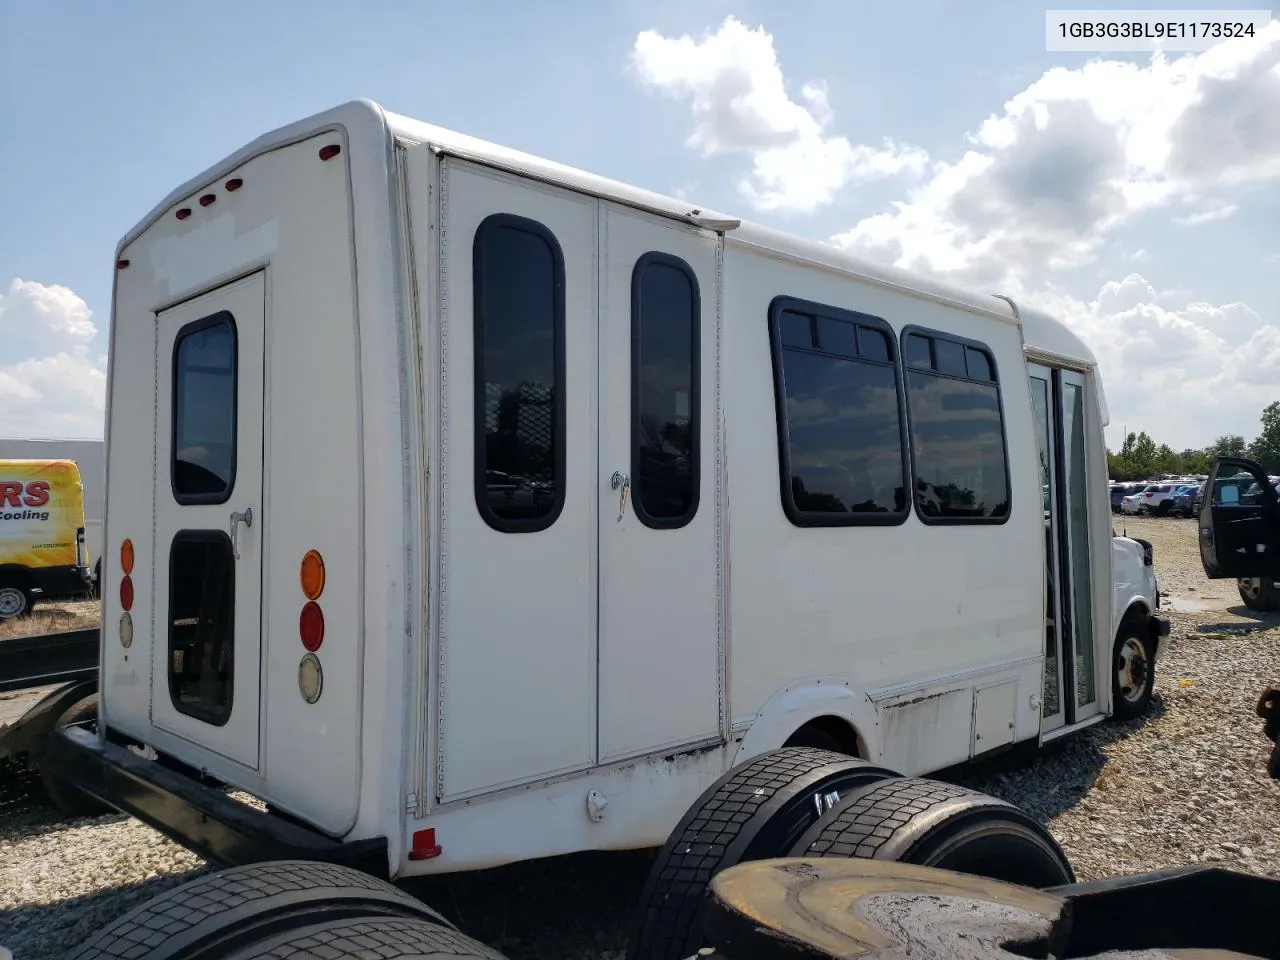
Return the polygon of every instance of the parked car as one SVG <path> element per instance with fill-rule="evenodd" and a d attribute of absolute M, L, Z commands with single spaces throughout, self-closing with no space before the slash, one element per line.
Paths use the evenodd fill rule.
<path fill-rule="evenodd" d="M 1122 502 L 1125 497 L 1141 492 L 1146 484 L 1128 482 L 1111 483 L 1110 490 L 1111 508 L 1113 513 L 1120 513 Z"/>
<path fill-rule="evenodd" d="M 1123 498 L 1121 502 L 1121 513 L 1132 514 L 1168 515 L 1170 507 L 1169 500 L 1183 488 L 1182 484 L 1169 482 L 1145 484 L 1140 491 Z"/>
<path fill-rule="evenodd" d="M 1162 505 L 1167 513 L 1172 516 L 1189 517 L 1194 516 L 1198 509 L 1202 488 L 1198 485 L 1182 485 L 1177 488 L 1172 496 L 1167 499 Z"/>

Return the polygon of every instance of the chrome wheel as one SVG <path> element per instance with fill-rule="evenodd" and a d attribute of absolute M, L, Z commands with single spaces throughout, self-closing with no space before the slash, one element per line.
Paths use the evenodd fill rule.
<path fill-rule="evenodd" d="M 1118 689 L 1122 697 L 1132 705 L 1141 701 L 1145 694 L 1148 681 L 1149 665 L 1148 655 L 1145 645 L 1136 637 L 1128 637 L 1122 641 L 1117 659 L 1117 671 Z"/>
<path fill-rule="evenodd" d="M 1243 600 L 1256 600 L 1260 598 L 1262 587 L 1262 582 L 1260 578 L 1253 578 L 1251 579 L 1242 579 L 1238 580 L 1238 587 Z"/>

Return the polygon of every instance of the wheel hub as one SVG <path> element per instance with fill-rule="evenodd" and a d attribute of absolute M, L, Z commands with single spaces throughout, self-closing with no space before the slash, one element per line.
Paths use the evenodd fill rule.
<path fill-rule="evenodd" d="M 1117 666 L 1119 684 L 1122 696 L 1129 702 L 1136 702 L 1143 696 L 1148 676 L 1148 664 L 1145 648 L 1138 638 L 1126 638 L 1122 646 Z"/>
<path fill-rule="evenodd" d="M 17 616 L 25 609 L 26 603 L 25 597 L 19 589 L 12 587 L 2 587 L 0 591 L 0 616 L 5 618 Z"/>

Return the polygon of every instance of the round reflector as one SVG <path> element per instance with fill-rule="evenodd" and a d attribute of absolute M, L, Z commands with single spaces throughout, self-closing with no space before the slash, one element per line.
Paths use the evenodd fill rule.
<path fill-rule="evenodd" d="M 322 611 L 318 604 L 313 601 L 309 601 L 302 608 L 299 621 L 299 632 L 302 643 L 308 651 L 314 652 L 321 646 L 324 636 L 324 619 Z"/>
<path fill-rule="evenodd" d="M 321 695 L 323 683 L 323 674 L 319 659 L 312 653 L 306 653 L 300 662 L 298 680 L 300 692 L 304 700 L 309 703 L 316 703 Z"/>
<path fill-rule="evenodd" d="M 133 637 L 133 626 L 130 613 L 125 612 L 121 614 L 119 622 L 119 639 L 122 646 L 127 649 L 131 646 Z"/>
<path fill-rule="evenodd" d="M 122 570 L 125 575 L 131 575 L 134 567 L 134 548 L 130 539 L 126 539 L 121 543 L 120 552 L 120 559 Z"/>
<path fill-rule="evenodd" d="M 122 579 L 120 585 L 120 602 L 125 611 L 130 611 L 134 600 L 134 591 L 132 581 L 130 575 L 125 575 Z"/>
<path fill-rule="evenodd" d="M 301 588 L 308 600 L 317 600 L 323 591 L 325 584 L 325 569 L 322 557 L 318 551 L 312 549 L 305 554 L 301 563 L 300 574 Z"/>

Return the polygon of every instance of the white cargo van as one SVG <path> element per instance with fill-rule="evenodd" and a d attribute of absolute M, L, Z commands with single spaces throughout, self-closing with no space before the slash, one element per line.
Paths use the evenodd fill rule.
<path fill-rule="evenodd" d="M 170 194 L 117 248 L 110 351 L 100 724 L 95 734 L 68 729 L 49 748 L 59 771 L 96 796 L 224 863 L 295 856 L 355 863 L 389 877 L 463 870 L 566 852 L 662 845 L 693 801 L 733 767 L 782 746 L 823 747 L 915 775 L 1144 708 L 1163 635 L 1149 546 L 1112 536 L 1103 435 L 1107 415 L 1094 354 L 1062 323 L 997 296 L 955 290 L 807 241 L 402 117 L 360 100 L 266 135 Z M 227 798 L 228 786 L 265 800 L 265 812 Z"/>

